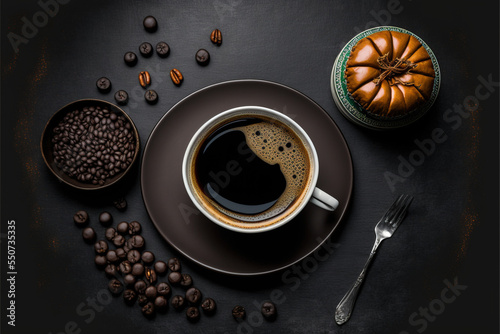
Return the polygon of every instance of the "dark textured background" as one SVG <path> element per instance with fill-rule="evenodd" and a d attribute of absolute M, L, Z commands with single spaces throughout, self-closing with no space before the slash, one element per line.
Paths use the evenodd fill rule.
<path fill-rule="evenodd" d="M 401 0 L 398 14 L 384 15 L 392 1 L 258 1 L 228 0 L 200 1 L 70 1 L 15 53 L 6 35 L 10 32 L 20 34 L 24 16 L 30 20 L 40 8 L 36 1 L 3 1 L 1 9 L 2 80 L 1 84 L 2 220 L 2 284 L 1 320 L 3 333 L 103 333 L 109 330 L 124 333 L 402 333 L 498 333 L 498 87 L 456 130 L 443 120 L 443 113 L 476 92 L 480 76 L 498 81 L 498 4 L 490 1 L 459 2 Z M 198 287 L 218 301 L 219 308 L 215 317 L 203 317 L 197 325 L 188 324 L 183 315 L 171 311 L 149 322 L 140 313 L 138 307 L 129 308 L 120 300 L 113 300 L 91 319 L 76 312 L 78 306 L 107 286 L 103 273 L 94 269 L 92 249 L 81 241 L 80 230 L 71 222 L 74 211 L 84 208 L 91 214 L 94 226 L 99 211 L 110 210 L 117 220 L 141 220 L 149 249 L 164 259 L 177 254 L 157 233 L 143 206 L 137 172 L 129 185 L 115 191 L 125 194 L 130 206 L 124 214 L 110 206 L 110 196 L 95 196 L 70 190 L 57 182 L 44 165 L 39 150 L 39 139 L 45 123 L 58 108 L 74 100 L 89 97 L 112 101 L 112 94 L 102 95 L 94 88 L 97 77 L 109 76 L 115 87 L 138 93 L 136 73 L 143 65 L 153 71 L 161 101 L 150 107 L 139 97 L 125 108 L 139 128 L 143 145 L 156 122 L 180 99 L 205 86 L 226 80 L 252 78 L 270 80 L 298 89 L 321 105 L 341 128 L 352 152 L 355 180 L 349 213 L 331 239 L 339 246 L 330 257 L 301 278 L 288 272 L 293 281 L 282 281 L 281 274 L 248 279 L 217 275 L 182 258 L 185 272 L 191 273 Z M 419 123 L 400 131 L 384 133 L 365 130 L 348 122 L 338 111 L 332 99 L 329 84 L 330 72 L 336 55 L 351 37 L 368 27 L 387 24 L 406 28 L 425 40 L 440 61 L 442 80 L 440 95 L 430 113 Z M 374 240 L 373 226 L 393 198 L 402 191 L 416 196 L 409 215 L 394 237 L 382 245 L 362 289 L 351 320 L 341 328 L 334 323 L 334 308 L 361 270 Z M 433 128 L 442 128 L 448 137 L 393 193 L 384 178 L 384 171 L 397 172 L 400 155 L 406 158 L 417 148 L 413 141 L 429 138 Z M 16 219 L 17 243 L 16 328 L 6 325 L 6 223 Z M 257 326 L 258 317 L 240 326 L 229 315 L 234 304 L 245 305 L 250 314 L 257 310 L 253 303 L 268 299 L 274 288 L 282 291 L 286 299 L 279 307 L 279 320 Z M 422 322 L 410 324 L 409 317 L 420 309 L 438 305 L 446 280 L 456 280 L 468 288 L 423 328 Z M 140 66 L 128 69 L 121 60 L 125 51 L 135 50 L 142 41 L 158 42 L 164 39 L 173 49 L 168 59 L 140 59 Z M 213 59 L 207 68 L 197 66 L 193 54 L 202 47 L 210 51 Z M 152 35 L 144 31 L 141 20 L 150 13 L 159 20 L 159 30 Z M 181 69 L 186 78 L 181 87 L 172 86 L 167 71 L 174 66 Z M 216 26 L 223 32 L 223 45 L 217 49 L 207 38 Z"/>

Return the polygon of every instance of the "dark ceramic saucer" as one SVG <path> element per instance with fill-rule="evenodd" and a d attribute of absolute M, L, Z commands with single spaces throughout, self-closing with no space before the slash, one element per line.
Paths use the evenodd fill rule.
<path fill-rule="evenodd" d="M 299 261 L 313 252 L 331 235 L 344 215 L 350 199 L 353 185 L 353 170 L 350 152 L 342 134 L 328 114 L 316 103 L 301 93 L 283 85 L 266 81 L 252 80 L 241 80 L 220 83 L 202 89 L 183 99 L 164 115 L 153 130 L 144 149 L 141 172 L 141 184 L 144 203 L 153 222 L 164 238 L 182 254 L 199 264 L 213 270 L 234 275 L 258 275 L 280 270 Z M 283 113 L 295 120 L 309 135 L 317 149 L 320 165 L 317 186 L 339 200 L 340 204 L 335 212 L 329 212 L 309 203 L 298 216 L 284 226 L 271 231 L 255 234 L 246 234 L 230 231 L 215 224 L 198 211 L 190 199 L 183 184 L 181 169 L 183 157 L 188 143 L 199 127 L 216 114 L 232 108 L 247 105 L 257 105 L 267 107 Z"/>

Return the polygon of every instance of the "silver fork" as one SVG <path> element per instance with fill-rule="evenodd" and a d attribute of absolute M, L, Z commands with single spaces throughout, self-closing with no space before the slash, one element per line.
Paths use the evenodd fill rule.
<path fill-rule="evenodd" d="M 391 237 L 404 218 L 407 210 L 413 200 L 412 196 L 402 194 L 398 197 L 376 225 L 375 229 L 376 239 L 371 252 L 363 269 L 355 282 L 351 288 L 336 307 L 335 318 L 337 324 L 341 325 L 348 321 L 350 317 L 360 288 L 369 266 L 381 241 Z"/>

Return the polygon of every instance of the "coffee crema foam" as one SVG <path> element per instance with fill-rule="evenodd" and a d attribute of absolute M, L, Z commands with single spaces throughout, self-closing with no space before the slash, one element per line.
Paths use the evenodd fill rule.
<path fill-rule="evenodd" d="M 233 129 L 243 132 L 248 146 L 255 155 L 265 162 L 271 165 L 278 164 L 283 175 L 286 181 L 286 186 L 284 191 L 277 201 L 272 207 L 265 211 L 255 215 L 247 215 L 233 212 L 223 207 L 211 199 L 207 198 L 210 203 L 222 213 L 228 216 L 241 221 L 250 223 L 248 227 L 263 227 L 259 222 L 266 221 L 265 225 L 270 225 L 279 221 L 282 217 L 278 217 L 281 213 L 286 212 L 288 208 L 304 194 L 310 180 L 310 159 L 308 151 L 298 136 L 283 125 L 272 119 L 268 120 L 258 116 L 262 121 L 257 123 L 235 128 Z M 241 227 L 246 227 L 227 220 L 230 225 Z"/>

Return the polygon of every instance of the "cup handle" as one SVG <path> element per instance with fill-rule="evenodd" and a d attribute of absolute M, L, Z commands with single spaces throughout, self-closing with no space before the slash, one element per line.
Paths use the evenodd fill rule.
<path fill-rule="evenodd" d="M 320 189 L 316 187 L 314 190 L 312 195 L 310 199 L 310 202 L 324 209 L 329 211 L 333 211 L 338 207 L 339 203 L 335 198 Z"/>

